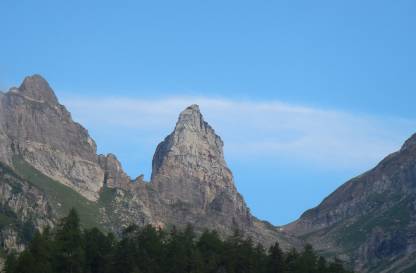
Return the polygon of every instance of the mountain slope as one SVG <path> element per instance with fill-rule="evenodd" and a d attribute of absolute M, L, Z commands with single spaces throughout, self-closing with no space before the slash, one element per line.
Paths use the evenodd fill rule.
<path fill-rule="evenodd" d="M 70 207 L 77 207 L 83 225 L 88 227 L 95 226 L 118 233 L 124 227 L 130 224 L 144 225 L 149 224 L 162 227 L 178 226 L 183 227 L 189 223 L 195 226 L 196 230 L 215 229 L 225 236 L 231 234 L 236 227 L 259 242 L 269 245 L 277 240 L 286 248 L 299 244 L 297 240 L 281 232 L 275 227 L 252 216 L 244 200 L 235 187 L 232 174 L 225 162 L 222 148 L 223 142 L 211 127 L 204 121 L 198 106 L 193 105 L 184 110 L 180 115 L 174 131 L 157 147 L 154 157 L 151 182 L 144 182 L 141 176 L 133 180 L 124 172 L 120 163 L 114 155 L 97 155 L 95 142 L 81 125 L 73 121 L 65 106 L 61 105 L 48 83 L 39 74 L 25 78 L 19 88 L 12 88 L 6 93 L 0 95 L 0 161 L 19 181 L 37 192 L 44 202 L 44 207 L 48 208 L 45 221 L 34 226 L 39 229 L 47 225 L 53 225 L 56 219 L 67 213 Z M 10 195 L 0 194 L 0 202 L 6 202 Z M 30 198 L 30 192 L 22 191 L 21 198 Z M 6 251 L 12 249 L 0 239 Z M 11 229 L 16 233 L 21 232 L 15 227 Z M 17 217 L 21 217 L 20 212 L 16 212 Z"/>
<path fill-rule="evenodd" d="M 267 245 L 278 240 L 285 249 L 300 245 L 297 240 L 279 232 L 277 228 L 252 216 L 243 198 L 236 189 L 231 172 L 227 166 L 223 154 L 223 143 L 221 139 L 203 118 L 197 105 L 191 105 L 180 114 L 174 131 L 159 144 L 153 158 L 153 169 L 150 183 L 136 181 L 130 189 L 126 191 L 117 190 L 112 193 L 120 197 L 113 197 L 111 211 L 123 212 L 113 215 L 117 218 L 113 220 L 125 226 L 134 219 L 143 224 L 149 223 L 161 227 L 168 227 L 173 225 L 181 227 L 191 223 L 199 231 L 206 229 L 215 229 L 223 235 L 230 235 L 235 229 L 239 229 L 257 241 Z"/>
<path fill-rule="evenodd" d="M 285 229 L 295 235 L 303 238 L 313 244 L 316 248 L 325 253 L 337 254 L 344 259 L 348 261 L 360 272 L 401 272 L 416 263 L 416 135 L 408 139 L 399 151 L 388 156 L 373 169 L 347 182 L 324 200 L 319 206 L 306 212 L 296 221 L 286 226 Z"/>

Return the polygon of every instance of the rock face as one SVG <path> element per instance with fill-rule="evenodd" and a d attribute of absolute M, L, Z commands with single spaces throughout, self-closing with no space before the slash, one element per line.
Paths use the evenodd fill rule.
<path fill-rule="evenodd" d="M 199 231 L 206 229 L 215 229 L 223 235 L 230 235 L 235 229 L 239 229 L 251 236 L 256 240 L 268 245 L 279 239 L 283 247 L 288 247 L 296 241 L 281 233 L 274 227 L 253 217 L 243 199 L 236 189 L 231 172 L 224 159 L 223 150 L 223 143 L 221 139 L 204 119 L 197 105 L 191 105 L 181 113 L 174 130 L 165 140 L 158 145 L 152 163 L 153 169 L 150 183 L 136 182 L 131 190 L 126 193 L 118 192 L 111 205 L 113 211 L 117 211 L 117 221 L 125 226 L 131 223 L 131 219 L 140 219 L 139 223 L 145 224 L 149 223 L 157 226 L 166 227 L 174 225 L 180 227 L 191 224 Z M 127 216 L 131 212 L 135 215 Z"/>
<path fill-rule="evenodd" d="M 100 166 L 104 171 L 104 178 L 105 186 L 109 188 L 117 188 L 128 189 L 131 185 L 131 181 L 130 177 L 126 174 L 122 168 L 121 164 L 118 160 L 115 155 L 111 154 L 106 155 L 108 156 L 101 155 L 97 158 Z"/>
<path fill-rule="evenodd" d="M 197 105 L 190 106 L 181 113 L 173 132 L 158 145 L 153 160 L 151 182 L 144 182 L 141 176 L 132 181 L 122 168 L 115 155 L 96 155 L 96 146 L 85 128 L 73 121 L 70 114 L 58 100 L 48 83 L 39 74 L 26 78 L 20 86 L 0 95 L 0 243 L 3 250 L 22 250 L 28 239 L 25 231 L 54 225 L 57 219 L 74 206 L 79 210 L 82 223 L 87 227 L 98 226 L 116 232 L 130 224 L 144 225 L 149 224 L 162 227 L 193 225 L 198 232 L 207 229 L 216 229 L 222 235 L 229 235 L 237 228 L 266 246 L 278 240 L 283 248 L 301 246 L 303 239 L 325 254 L 337 255 L 351 264 L 359 272 L 416 272 L 416 135 L 411 137 L 398 152 L 388 156 L 373 169 L 346 183 L 323 201 L 319 206 L 304 213 L 300 219 L 284 227 L 283 231 L 254 217 L 235 187 L 233 176 L 224 159 L 222 140 L 204 119 Z"/>
<path fill-rule="evenodd" d="M 183 111 L 180 115 L 174 131 L 161 143 L 157 147 L 153 160 L 152 169 L 152 183 L 164 199 L 173 203 L 178 201 L 187 202 L 194 204 L 199 208 L 206 208 L 212 202 L 214 197 L 220 192 L 226 190 L 231 192 L 235 192 L 235 188 L 232 175 L 224 160 L 223 151 L 223 142 L 215 132 L 204 120 L 197 105 L 192 105 Z"/>
<path fill-rule="evenodd" d="M 402 272 L 406 267 L 414 266 L 416 254 L 416 135 L 414 135 L 402 146 L 401 150 L 388 156 L 373 169 L 349 181 L 343 185 L 323 201 L 319 206 L 304 213 L 299 220 L 285 227 L 285 229 L 297 236 L 301 236 L 305 238 L 317 248 L 324 252 L 338 254 L 342 258 L 348 261 L 360 272 Z"/>
<path fill-rule="evenodd" d="M 237 228 L 257 241 L 268 245 L 279 239 L 282 246 L 287 248 L 299 242 L 281 232 L 275 227 L 252 216 L 244 200 L 235 187 L 232 174 L 224 160 L 222 140 L 204 120 L 197 105 L 190 106 L 181 113 L 174 131 L 157 147 L 153 162 L 153 170 L 150 182 L 144 182 L 142 176 L 132 181 L 122 168 L 115 155 L 96 155 L 96 144 L 89 135 L 86 129 L 72 120 L 70 113 L 61 105 L 48 83 L 39 74 L 26 78 L 19 88 L 11 88 L 6 94 L 0 93 L 0 163 L 15 180 L 21 190 L 15 191 L 7 177 L 0 177 L 0 204 L 5 204 L 12 209 L 16 219 L 24 224 L 28 214 L 34 222 L 34 227 L 40 229 L 46 225 L 51 225 L 72 207 L 78 208 L 82 224 L 89 227 L 98 226 L 116 232 L 130 224 L 144 225 L 149 224 L 162 227 L 193 225 L 198 232 L 207 229 L 216 229 L 222 235 L 229 235 Z M 25 243 L 16 239 L 21 233 L 18 224 L 2 227 L 0 234 L 0 241 L 6 251 L 12 248 L 21 249 Z M 0 211 L 1 216 L 7 212 Z"/>
<path fill-rule="evenodd" d="M 2 216 L 0 223 L 0 238 L 1 248 L 8 251 L 21 251 L 30 238 L 28 231 L 36 229 L 41 230 L 47 226 L 53 226 L 55 222 L 55 218 L 52 214 L 52 210 L 47 201 L 46 195 L 26 181 L 14 174 L 12 170 L 0 162 L 0 212 Z"/>
<path fill-rule="evenodd" d="M 87 130 L 77 123 L 73 122 L 70 114 L 63 105 L 59 104 L 57 98 L 47 82 L 38 74 L 25 79 L 19 88 L 13 88 L 1 97 L 0 106 L 0 149 L 2 162 L 12 166 L 13 158 L 18 157 L 22 158 L 44 174 L 72 188 L 90 200 L 97 200 L 104 181 L 105 172 L 99 163 L 99 159 L 96 153 L 96 144 L 88 134 Z"/>
<path fill-rule="evenodd" d="M 157 147 L 153 160 L 153 164 L 151 183 L 164 202 L 168 204 L 185 204 L 195 210 L 196 214 L 215 211 L 219 214 L 228 212 L 227 219 L 246 226 L 251 224 L 252 219 L 248 209 L 242 198 L 236 190 L 231 172 L 227 166 L 223 154 L 223 143 L 221 139 L 209 125 L 204 120 L 197 105 L 192 105 L 183 111 L 180 115 L 174 131 Z"/>

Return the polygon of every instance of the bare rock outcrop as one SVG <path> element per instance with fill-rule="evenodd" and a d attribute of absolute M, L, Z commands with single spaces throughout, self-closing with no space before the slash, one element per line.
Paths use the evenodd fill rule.
<path fill-rule="evenodd" d="M 158 145 L 153 159 L 151 185 L 158 193 L 163 203 L 173 207 L 177 206 L 188 207 L 188 222 L 196 222 L 191 216 L 198 218 L 206 217 L 215 211 L 215 215 L 222 219 L 224 225 L 252 225 L 252 219 L 248 209 L 243 199 L 235 187 L 232 174 L 224 160 L 223 149 L 223 143 L 221 139 L 203 118 L 197 105 L 191 105 L 181 113 L 174 130 L 165 140 Z"/>
<path fill-rule="evenodd" d="M 406 267 L 415 264 L 414 259 L 416 251 L 416 134 L 406 141 L 400 150 L 386 157 L 373 169 L 347 182 L 330 195 L 317 207 L 307 211 L 296 221 L 286 226 L 285 229 L 296 236 L 301 236 L 311 243 L 319 250 L 334 255 L 338 255 L 352 265 L 359 272 L 399 272 Z"/>
<path fill-rule="evenodd" d="M 28 238 L 30 229 L 42 230 L 46 227 L 50 227 L 54 225 L 56 220 L 46 196 L 44 193 L 20 177 L 15 175 L 11 169 L 0 163 L 0 211 L 2 218 L 0 232 L 0 248 L 8 253 L 12 251 L 21 251 L 30 238 Z"/>
<path fill-rule="evenodd" d="M 14 205 L 17 217 L 24 217 L 32 207 L 26 200 L 31 200 L 36 196 L 42 200 L 38 205 L 45 209 L 36 213 L 41 221 L 36 226 L 50 225 L 71 207 L 75 206 L 81 210 L 81 219 L 88 226 L 99 225 L 116 233 L 130 224 L 146 225 L 151 224 L 159 227 L 184 226 L 191 224 L 199 231 L 207 229 L 214 229 L 224 236 L 229 235 L 237 228 L 258 242 L 268 245 L 278 240 L 285 249 L 298 244 L 297 240 L 281 232 L 275 227 L 254 217 L 251 213 L 244 200 L 235 187 L 233 176 L 224 159 L 222 140 L 204 119 L 197 105 L 191 105 L 182 112 L 172 133 L 158 145 L 153 160 L 151 182 L 144 182 L 142 175 L 132 181 L 124 171 L 115 155 L 97 155 L 96 144 L 84 127 L 73 121 L 65 106 L 61 105 L 48 83 L 38 74 L 26 78 L 18 88 L 12 88 L 6 93 L 0 93 L 0 163 L 9 168 L 18 177 L 20 172 L 29 182 L 25 183 L 19 199 L 10 199 L 10 189 L 0 184 L 0 203 L 12 200 L 22 200 Z M 5 249 L 9 248 L 19 235 L 19 230 L 14 227 L 0 235 L 0 241 Z"/>
<path fill-rule="evenodd" d="M 105 172 L 100 165 L 96 151 L 96 145 L 94 141 L 89 135 L 86 129 L 72 120 L 71 115 L 63 105 L 59 104 L 58 100 L 47 82 L 39 74 L 25 78 L 20 87 L 11 89 L 1 97 L 0 106 L 0 160 L 12 167 L 13 157 L 20 157 L 37 169 L 48 176 L 75 190 L 90 200 L 96 200 L 103 185 Z"/>
<path fill-rule="evenodd" d="M 117 188 L 128 189 L 132 186 L 132 182 L 130 177 L 125 173 L 120 163 L 117 158 L 114 154 L 109 154 L 105 156 L 103 155 L 99 155 L 98 160 L 99 164 L 104 171 L 104 178 L 105 186 L 109 188 Z"/>

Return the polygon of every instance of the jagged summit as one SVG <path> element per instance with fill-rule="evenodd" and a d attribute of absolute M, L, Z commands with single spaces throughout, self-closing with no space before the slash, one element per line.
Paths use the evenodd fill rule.
<path fill-rule="evenodd" d="M 288 248 L 292 241 L 272 226 L 259 221 L 252 216 L 244 200 L 235 187 L 232 174 L 224 160 L 222 140 L 204 119 L 198 105 L 191 105 L 181 112 L 173 132 L 159 144 L 154 155 L 152 176 L 150 183 L 143 183 L 143 177 L 138 177 L 132 182 L 130 177 L 125 173 L 115 155 L 97 155 L 96 145 L 86 129 L 72 120 L 70 113 L 60 104 L 48 83 L 40 75 L 33 75 L 25 79 L 19 88 L 13 88 L 7 93 L 0 97 L 0 163 L 11 167 L 16 173 L 16 177 L 27 174 L 28 183 L 21 181 L 28 187 L 39 187 L 40 192 L 45 191 L 45 197 L 36 195 L 38 205 L 51 214 L 46 217 L 52 221 L 60 215 L 64 208 L 80 206 L 86 208 L 83 220 L 88 223 L 92 220 L 117 233 L 123 228 L 131 224 L 145 225 L 150 224 L 160 227 L 172 226 L 183 227 L 190 222 L 198 230 L 215 229 L 222 235 L 230 235 L 236 227 L 257 241 L 269 245 L 278 239 Z M 25 221 L 27 213 L 21 210 L 21 198 L 29 196 L 32 201 L 31 192 L 1 188 L 7 184 L 2 178 L 0 166 L 0 203 L 9 200 L 13 200 L 13 212 Z M 32 173 L 40 174 L 45 177 L 41 182 Z M 4 243 L 11 235 L 5 239 L 0 231 L 0 244 Z M 24 209 L 33 207 L 26 204 Z M 44 202 L 38 202 L 41 197 Z"/>
<path fill-rule="evenodd" d="M 180 113 L 175 129 L 165 140 L 158 145 L 153 159 L 152 182 L 164 198 L 171 200 L 179 200 L 195 204 L 199 207 L 205 207 L 216 197 L 217 193 L 225 190 L 234 193 L 236 192 L 232 174 L 227 165 L 224 159 L 223 150 L 223 142 L 207 122 L 205 122 L 201 113 L 197 105 L 191 105 Z"/>
<path fill-rule="evenodd" d="M 224 224 L 231 226 L 235 223 L 242 226 L 252 226 L 252 218 L 243 199 L 236 189 L 231 172 L 224 159 L 223 148 L 223 142 L 208 123 L 204 121 L 198 105 L 193 104 L 181 112 L 173 132 L 158 145 L 153 159 L 151 185 L 159 195 L 163 203 L 172 204 L 187 204 L 190 211 L 188 217 L 192 217 L 192 222 L 211 220 L 213 226 L 224 228 Z"/>
<path fill-rule="evenodd" d="M 215 134 L 215 132 L 212 128 L 208 123 L 204 121 L 203 115 L 201 114 L 199 106 L 196 104 L 194 104 L 189 106 L 184 110 L 180 114 L 175 128 L 175 132 L 179 132 L 186 129 L 204 134 Z"/>
<path fill-rule="evenodd" d="M 195 104 L 188 107 L 183 111 L 180 114 L 174 130 L 163 142 L 158 145 L 153 160 L 153 167 L 152 178 L 159 176 L 170 175 L 175 174 L 175 176 L 190 176 L 201 182 L 208 182 L 220 185 L 233 185 L 232 175 L 224 159 L 223 150 L 223 142 L 208 123 L 205 122 L 198 105 Z"/>
<path fill-rule="evenodd" d="M 182 126 L 186 124 L 187 125 L 193 126 L 197 128 L 201 126 L 201 122 L 203 122 L 203 118 L 198 105 L 196 104 L 192 104 L 194 105 L 189 106 L 184 110 L 180 113 L 177 124 L 177 126 Z"/>
<path fill-rule="evenodd" d="M 46 102 L 53 104 L 57 104 L 58 100 L 54 92 L 47 81 L 41 76 L 37 74 L 33 75 L 25 78 L 19 88 L 14 90 L 19 93 L 31 99 L 39 101 Z"/>

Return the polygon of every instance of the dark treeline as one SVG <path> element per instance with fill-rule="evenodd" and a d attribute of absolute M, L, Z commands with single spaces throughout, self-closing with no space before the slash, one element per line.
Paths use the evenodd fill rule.
<path fill-rule="evenodd" d="M 131 226 L 125 230 L 119 240 L 111 234 L 106 235 L 96 228 L 81 230 L 77 213 L 73 210 L 64 218 L 54 230 L 46 230 L 42 233 L 36 233 L 26 250 L 19 255 L 9 255 L 6 261 L 5 273 L 348 273 L 339 261 L 329 262 L 315 254 L 311 246 L 307 246 L 300 252 L 293 250 L 287 253 L 282 252 L 277 243 L 266 251 L 261 245 L 255 245 L 252 240 L 245 238 L 237 232 L 224 241 L 213 231 L 207 231 L 197 237 L 190 226 L 182 231 L 172 229 L 169 233 L 149 226 L 142 228 Z"/>

